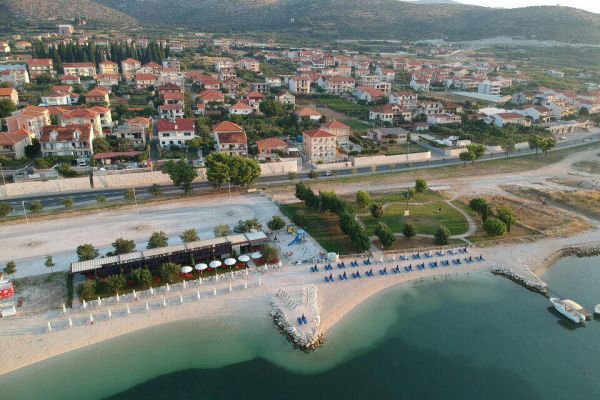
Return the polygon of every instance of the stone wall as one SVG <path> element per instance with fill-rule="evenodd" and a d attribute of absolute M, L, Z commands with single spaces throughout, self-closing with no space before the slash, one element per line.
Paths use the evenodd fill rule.
<path fill-rule="evenodd" d="M 363 167 L 375 165 L 401 164 L 410 162 L 414 162 L 425 161 L 431 159 L 431 152 L 427 151 L 428 152 L 413 153 L 409 154 L 388 156 L 383 155 L 363 157 L 355 157 L 351 160 L 354 167 Z"/>
<path fill-rule="evenodd" d="M 284 159 L 276 162 L 265 163 L 259 164 L 261 171 L 261 176 L 265 176 L 286 175 L 292 172 L 298 172 L 300 168 L 301 163 L 300 159 L 294 158 Z"/>
<path fill-rule="evenodd" d="M 69 192 L 73 191 L 88 190 L 91 188 L 89 177 L 78 177 L 80 178 L 59 179 L 44 181 L 30 181 L 26 182 L 10 183 L 4 186 L 4 197 L 11 196 L 21 196 L 33 194 L 46 193 Z"/>

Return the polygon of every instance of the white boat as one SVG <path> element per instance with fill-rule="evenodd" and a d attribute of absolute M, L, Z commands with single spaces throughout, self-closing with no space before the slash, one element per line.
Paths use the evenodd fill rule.
<path fill-rule="evenodd" d="M 580 305 L 573 301 L 568 299 L 554 298 L 554 297 L 549 299 L 555 308 L 555 309 L 575 323 L 584 323 L 589 313 Z"/>
<path fill-rule="evenodd" d="M 600 315 L 600 304 L 599 304 L 595 306 L 594 310 L 595 314 L 596 314 Z"/>

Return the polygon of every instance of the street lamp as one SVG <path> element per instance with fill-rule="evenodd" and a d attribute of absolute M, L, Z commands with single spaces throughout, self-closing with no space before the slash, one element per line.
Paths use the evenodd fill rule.
<path fill-rule="evenodd" d="M 0 162 L 0 173 L 2 177 L 3 185 L 7 185 L 6 184 L 5 178 L 2 165 Z"/>
<path fill-rule="evenodd" d="M 24 215 L 28 229 L 30 241 L 30 246 L 32 246 L 35 244 L 33 240 L 32 235 L 31 227 L 30 227 L 25 206 L 25 201 L 22 201 L 22 207 Z"/>
<path fill-rule="evenodd" d="M 131 188 L 133 189 L 134 201 L 136 213 L 138 221 L 138 225 L 137 229 L 140 230 L 142 229 L 142 226 L 140 218 L 137 200 L 137 197 L 135 188 Z"/>
<path fill-rule="evenodd" d="M 228 188 L 229 206 L 229 210 L 227 211 L 227 215 L 230 216 L 234 215 L 234 213 L 232 209 L 231 198 L 231 178 L 229 178 L 228 184 Z"/>

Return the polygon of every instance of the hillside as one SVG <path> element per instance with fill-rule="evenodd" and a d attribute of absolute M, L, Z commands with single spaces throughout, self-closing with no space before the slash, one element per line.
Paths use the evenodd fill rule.
<path fill-rule="evenodd" d="M 5 10 L 11 19 L 24 20 L 35 22 L 60 21 L 68 21 L 80 17 L 86 19 L 90 25 L 95 26 L 122 27 L 128 27 L 140 25 L 133 17 L 109 7 L 100 4 L 92 0 L 0 0 L 0 9 Z M 0 19 L 0 23 L 5 22 Z"/>
<path fill-rule="evenodd" d="M 275 31 L 329 38 L 445 38 L 453 40 L 468 40 L 499 36 L 507 36 L 558 40 L 568 42 L 581 42 L 590 43 L 600 41 L 600 15 L 565 7 L 532 7 L 517 9 L 495 9 L 457 4 L 417 4 L 392 0 L 193 0 L 96 0 L 123 12 L 147 24 L 172 26 L 177 25 L 195 29 L 223 32 L 234 31 Z"/>

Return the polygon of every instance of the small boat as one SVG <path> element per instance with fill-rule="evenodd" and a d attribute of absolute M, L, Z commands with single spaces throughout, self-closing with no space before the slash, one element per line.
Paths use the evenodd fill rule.
<path fill-rule="evenodd" d="M 600 304 L 599 304 L 595 306 L 594 310 L 595 314 L 596 314 L 600 315 Z"/>
<path fill-rule="evenodd" d="M 590 316 L 588 311 L 584 309 L 581 305 L 571 300 L 552 297 L 550 301 L 557 311 L 572 321 L 579 324 L 584 323 L 587 318 L 588 320 Z"/>

